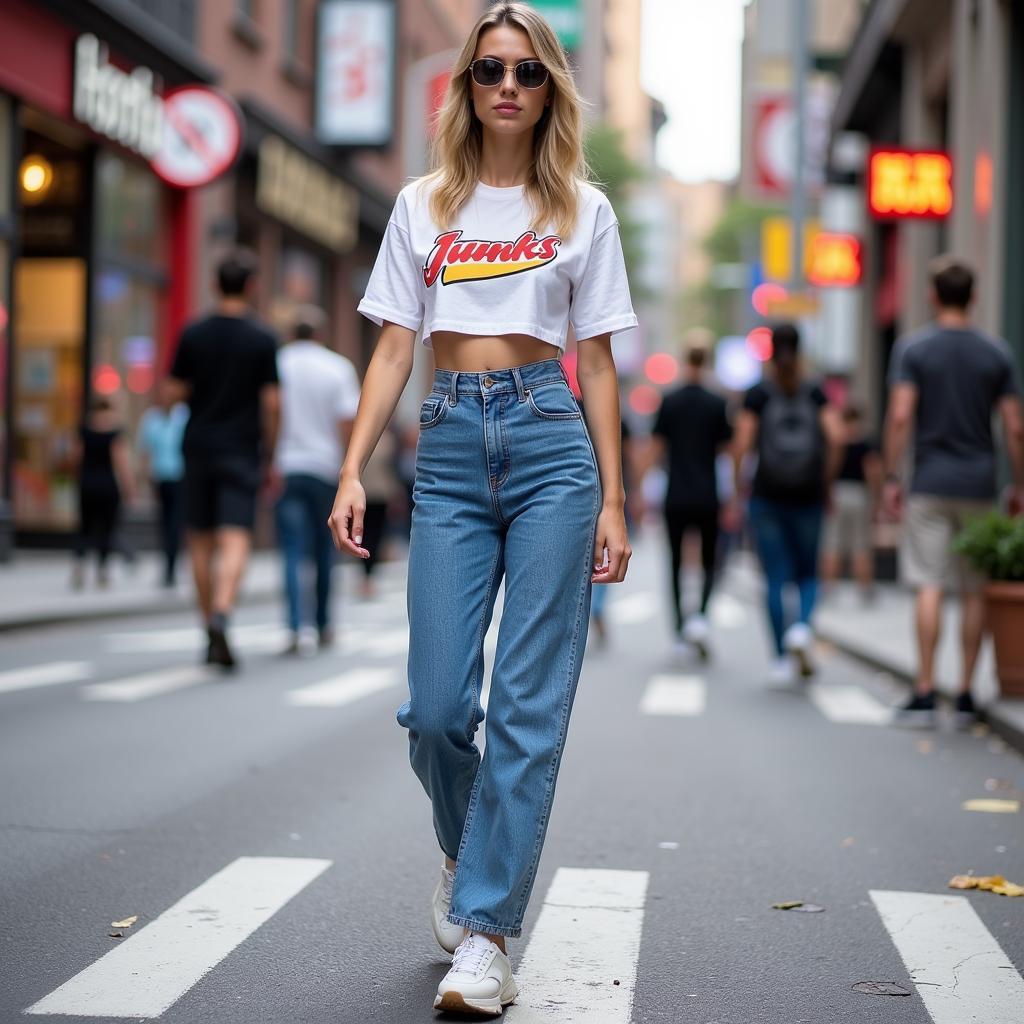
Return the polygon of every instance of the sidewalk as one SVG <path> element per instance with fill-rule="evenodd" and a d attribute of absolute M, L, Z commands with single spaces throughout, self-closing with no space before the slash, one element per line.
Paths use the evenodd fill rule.
<path fill-rule="evenodd" d="M 194 606 L 190 567 L 183 553 L 177 588 L 166 589 L 159 585 L 163 560 L 156 554 L 140 553 L 134 565 L 128 566 L 119 558 L 112 559 L 110 587 L 104 590 L 96 588 L 91 564 L 84 589 L 75 592 L 70 586 L 72 559 L 66 552 L 16 551 L 11 563 L 0 565 L 0 631 L 71 621 L 83 621 L 114 616 L 158 613 L 187 610 Z M 252 557 L 242 589 L 242 602 L 276 598 L 280 591 L 280 571 L 276 552 L 258 552 Z"/>
<path fill-rule="evenodd" d="M 873 602 L 865 604 L 853 584 L 842 584 L 821 602 L 815 615 L 815 631 L 821 640 L 908 685 L 913 684 L 917 661 L 914 627 L 914 601 L 912 592 L 897 584 L 878 584 Z M 987 724 L 1017 749 L 1024 753 L 1024 701 L 999 699 L 991 641 L 986 637 L 975 674 L 973 692 Z M 957 602 L 951 598 L 945 605 L 941 642 L 937 656 L 936 686 L 941 694 L 954 697 L 959 689 L 959 619 Z M 744 553 L 734 558 L 727 571 L 728 585 L 739 595 L 748 600 L 762 601 L 763 580 L 756 560 Z"/>
<path fill-rule="evenodd" d="M 910 591 L 896 584 L 878 585 L 875 601 L 865 605 L 855 588 L 849 585 L 841 586 L 819 606 L 815 624 L 819 637 L 851 655 L 908 683 L 913 683 L 917 664 L 914 625 L 914 598 Z M 975 674 L 973 692 L 988 724 L 1018 749 L 1024 751 L 1024 700 L 1000 700 L 991 641 L 986 637 Z M 959 614 L 957 600 L 946 601 L 939 651 L 937 657 L 936 685 L 940 693 L 954 697 L 959 690 L 960 657 L 959 648 Z"/>

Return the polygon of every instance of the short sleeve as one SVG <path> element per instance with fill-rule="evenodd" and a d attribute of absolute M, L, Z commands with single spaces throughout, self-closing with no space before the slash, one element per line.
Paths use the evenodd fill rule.
<path fill-rule="evenodd" d="M 1009 352 L 1001 348 L 1003 356 L 1003 363 L 1001 370 L 997 395 L 1000 398 L 1020 394 L 1013 360 Z"/>
<path fill-rule="evenodd" d="M 569 316 L 578 340 L 583 340 L 605 334 L 612 334 L 636 328 L 638 322 L 632 306 L 623 253 L 616 220 L 607 200 L 602 200 L 595 226 L 595 235 L 591 244 L 589 256 L 577 280 L 573 282 Z"/>
<path fill-rule="evenodd" d="M 768 394 L 764 387 L 756 385 L 746 392 L 743 401 L 743 409 L 752 413 L 757 416 L 761 415 L 768 400 Z"/>
<path fill-rule="evenodd" d="M 275 341 L 272 337 L 268 337 L 265 343 L 260 369 L 259 382 L 260 386 L 275 385 L 279 384 L 279 378 L 277 362 L 277 346 Z"/>
<path fill-rule="evenodd" d="M 898 362 L 894 362 L 890 376 L 890 386 L 906 383 L 918 385 L 918 357 L 921 350 L 920 346 L 913 347 L 907 346 L 899 356 Z"/>
<path fill-rule="evenodd" d="M 339 386 L 336 398 L 335 415 L 340 420 L 349 420 L 354 418 L 357 412 L 360 394 L 359 382 L 354 368 L 351 363 L 346 360 L 341 369 Z"/>
<path fill-rule="evenodd" d="M 422 274 L 414 253 L 410 233 L 405 193 L 399 195 L 389 222 L 363 298 L 358 306 L 358 311 L 380 327 L 386 321 L 396 323 L 410 330 L 418 331 L 422 325 L 424 310 L 421 284 Z"/>
<path fill-rule="evenodd" d="M 667 399 L 663 398 L 659 407 L 652 429 L 652 433 L 663 438 L 668 438 L 670 432 L 669 423 L 669 417 L 667 407 Z"/>
<path fill-rule="evenodd" d="M 180 336 L 170 371 L 170 376 L 184 382 L 191 382 L 193 378 L 193 345 L 190 333 L 187 329 Z"/>

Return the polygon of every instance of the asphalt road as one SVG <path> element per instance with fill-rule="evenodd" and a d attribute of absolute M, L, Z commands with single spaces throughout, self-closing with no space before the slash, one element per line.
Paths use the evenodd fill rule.
<path fill-rule="evenodd" d="M 610 602 L 611 643 L 588 651 L 547 842 L 523 938 L 509 944 L 524 995 L 509 1021 L 661 1022 L 707 1024 L 929 1024 L 1012 1024 L 1024 1020 L 1024 900 L 946 888 L 956 873 L 999 874 L 1024 884 L 1022 814 L 964 811 L 970 798 L 1021 799 L 1022 759 L 985 732 L 911 731 L 884 723 L 884 704 L 899 695 L 883 678 L 825 650 L 817 689 L 773 689 L 765 683 L 766 641 L 760 612 L 723 591 L 715 610 L 715 658 L 706 667 L 673 658 L 665 624 L 662 571 L 654 538 L 640 546 L 630 577 Z M 393 718 L 404 693 L 404 600 L 400 571 L 393 567 L 378 601 L 341 600 L 338 648 L 308 659 L 282 658 L 278 610 L 269 604 L 244 610 L 235 626 L 245 670 L 229 680 L 192 674 L 201 642 L 189 615 L 128 619 L 5 634 L 0 646 L 0 1024 L 27 1021 L 30 1006 L 72 1020 L 157 1019 L 175 1024 L 426 1022 L 446 958 L 432 939 L 426 909 L 440 863 L 426 800 L 407 764 L 406 737 Z M 852 987 L 864 981 L 897 983 L 907 996 L 863 994 Z M 794 899 L 821 905 L 821 914 L 775 910 L 771 904 Z"/>

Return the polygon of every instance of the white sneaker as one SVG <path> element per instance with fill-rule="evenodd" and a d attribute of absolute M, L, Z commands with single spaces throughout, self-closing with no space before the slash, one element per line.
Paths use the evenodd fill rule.
<path fill-rule="evenodd" d="M 439 985 L 433 1008 L 450 1012 L 502 1014 L 504 1006 L 513 1002 L 518 993 L 508 958 L 496 944 L 480 935 L 470 933 L 455 950 L 452 967 Z"/>
<path fill-rule="evenodd" d="M 701 614 L 695 614 L 686 620 L 683 630 L 683 637 L 696 651 L 702 660 L 707 659 L 709 655 L 709 648 L 708 641 L 710 634 L 710 626 L 705 616 Z"/>
<path fill-rule="evenodd" d="M 816 671 L 811 656 L 814 638 L 810 627 L 804 623 L 795 623 L 786 630 L 783 639 L 783 645 L 786 651 L 794 656 L 798 664 L 801 676 L 806 677 L 812 676 Z"/>
<path fill-rule="evenodd" d="M 796 675 L 795 667 L 791 658 L 787 656 L 775 659 L 772 663 L 768 677 L 770 684 L 784 686 L 792 685 L 795 681 Z"/>
<path fill-rule="evenodd" d="M 431 910 L 431 921 L 435 937 L 443 949 L 450 954 L 454 953 L 466 936 L 466 928 L 450 923 L 447 919 L 451 906 L 454 872 L 442 867 L 441 877 L 433 894 Z"/>

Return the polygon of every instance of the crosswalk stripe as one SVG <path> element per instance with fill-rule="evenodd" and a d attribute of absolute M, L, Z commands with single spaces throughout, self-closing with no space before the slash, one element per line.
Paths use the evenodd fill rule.
<path fill-rule="evenodd" d="M 217 678 L 217 670 L 206 666 L 192 665 L 158 670 L 120 679 L 94 683 L 81 688 L 80 694 L 83 700 L 109 702 L 135 702 L 199 684 Z"/>
<path fill-rule="evenodd" d="M 92 666 L 89 662 L 77 661 L 63 661 L 0 672 L 0 693 L 11 692 L 45 686 L 76 682 L 89 678 L 92 674 Z"/>
<path fill-rule="evenodd" d="M 552 1020 L 585 1022 L 589 1024 L 628 1024 L 631 1018 L 649 874 L 643 871 L 558 868 L 516 973 L 521 993 L 508 1012 L 512 1024 L 547 1024 Z"/>
<path fill-rule="evenodd" d="M 958 895 L 884 891 L 871 891 L 871 897 L 934 1024 L 1020 1024 L 1024 1010 L 1024 982 L 996 940 L 984 925 L 966 897 Z"/>
<path fill-rule="evenodd" d="M 607 615 L 612 622 L 621 625 L 631 625 L 646 621 L 652 618 L 657 614 L 659 603 L 655 594 L 650 592 L 639 592 L 634 594 L 618 595 L 608 604 Z"/>
<path fill-rule="evenodd" d="M 199 628 L 192 627 L 177 629 L 142 630 L 133 632 L 108 634 L 105 638 L 105 645 L 108 651 L 121 654 L 134 653 L 177 652 L 203 649 L 207 642 L 207 633 Z M 287 629 L 277 624 L 260 623 L 234 626 L 230 629 L 229 638 L 233 647 L 255 653 L 264 653 L 283 649 L 291 635 Z"/>
<path fill-rule="evenodd" d="M 748 612 L 745 606 L 733 596 L 727 593 L 722 593 L 717 595 L 711 603 L 710 612 L 710 618 L 713 625 L 717 628 L 730 630 L 742 628 L 748 622 Z"/>
<path fill-rule="evenodd" d="M 286 702 L 294 706 L 311 707 L 339 707 L 392 687 L 398 683 L 399 675 L 394 669 L 356 669 L 344 673 L 334 678 L 291 690 L 286 695 Z"/>
<path fill-rule="evenodd" d="M 276 857 L 240 857 L 184 897 L 148 925 L 25 1011 L 30 1014 L 59 1014 L 83 1016 L 157 1018 L 248 937 L 332 864 L 329 860 Z"/>
<path fill-rule="evenodd" d="M 641 714 L 652 716 L 696 716 L 704 713 L 706 702 L 706 684 L 701 677 L 689 675 L 657 675 L 651 678 L 641 700 L 639 709 Z"/>
<path fill-rule="evenodd" d="M 813 684 L 809 689 L 809 695 L 812 702 L 829 721 L 848 724 L 885 725 L 891 724 L 893 717 L 892 710 L 860 687 L 855 685 Z"/>

